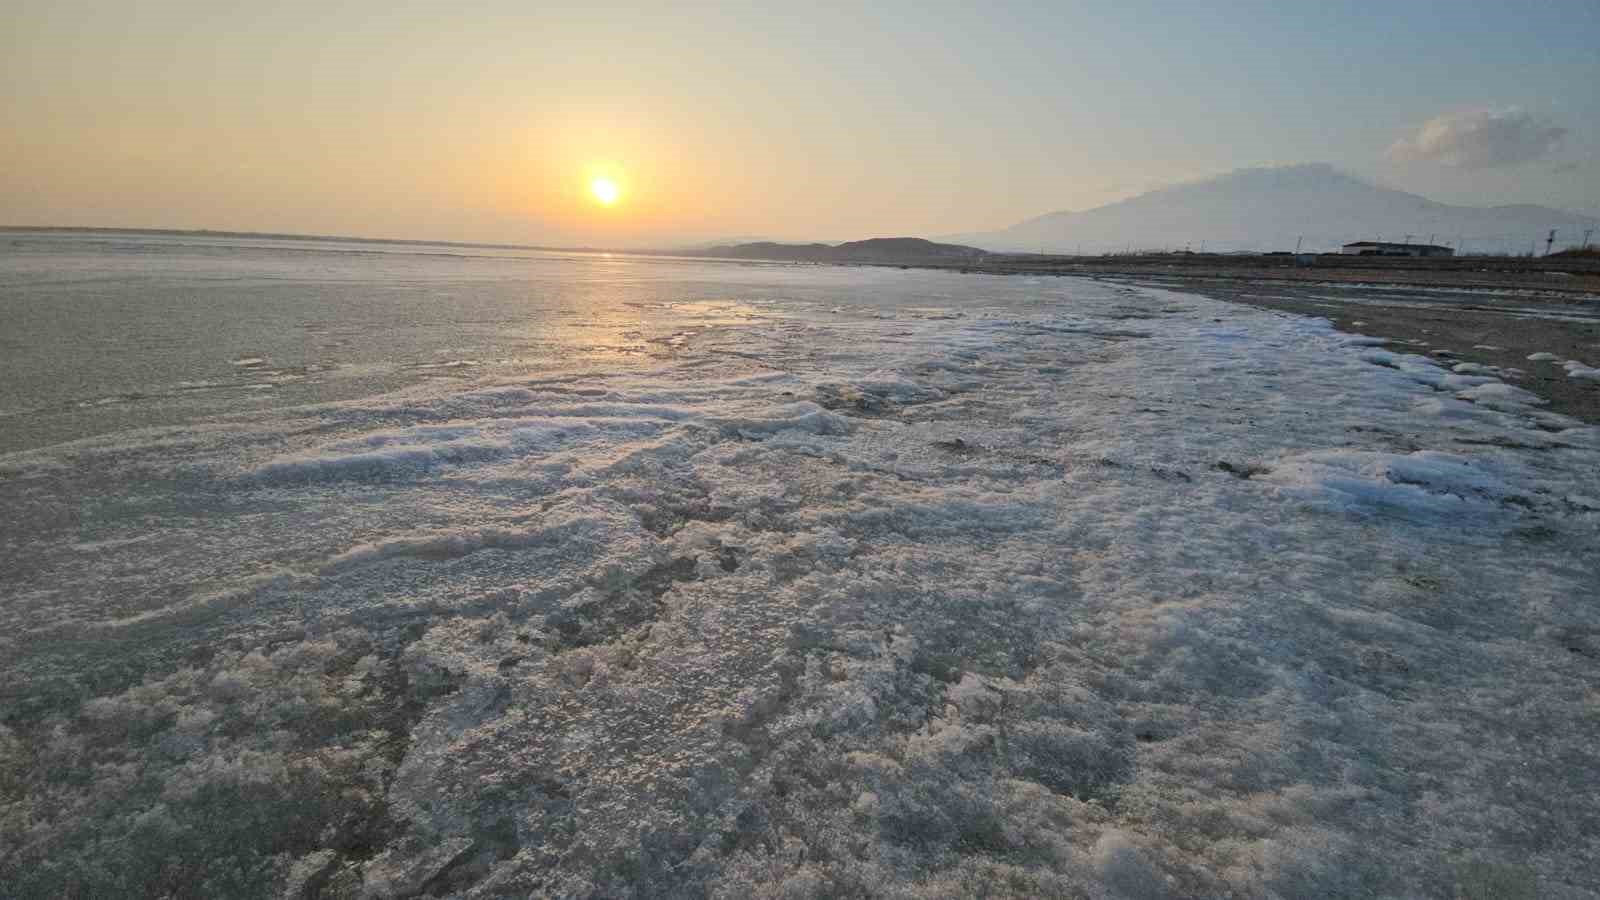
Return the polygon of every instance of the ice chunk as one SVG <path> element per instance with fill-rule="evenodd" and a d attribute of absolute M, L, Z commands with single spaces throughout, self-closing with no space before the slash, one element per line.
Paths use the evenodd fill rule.
<path fill-rule="evenodd" d="M 1410 516 L 1455 515 L 1469 514 L 1480 518 L 1494 515 L 1499 502 L 1521 494 L 1472 459 L 1434 451 L 1400 454 L 1347 450 L 1334 450 L 1292 455 L 1276 462 L 1269 472 L 1253 480 L 1276 485 L 1282 494 L 1343 511 L 1365 514 L 1391 513 Z"/>
<path fill-rule="evenodd" d="M 1567 360 L 1562 365 L 1569 377 L 1574 378 L 1592 380 L 1600 380 L 1600 368 L 1591 367 L 1578 360 Z"/>

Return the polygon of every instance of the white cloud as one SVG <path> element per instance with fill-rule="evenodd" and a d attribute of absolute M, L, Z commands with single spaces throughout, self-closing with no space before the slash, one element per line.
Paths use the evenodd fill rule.
<path fill-rule="evenodd" d="M 1482 168 L 1514 165 L 1543 157 L 1568 133 L 1566 129 L 1540 119 L 1518 107 L 1499 109 L 1480 109 L 1442 115 L 1425 122 L 1414 136 L 1400 139 L 1389 148 L 1388 154 L 1395 159 L 1426 160 L 1461 168 Z"/>

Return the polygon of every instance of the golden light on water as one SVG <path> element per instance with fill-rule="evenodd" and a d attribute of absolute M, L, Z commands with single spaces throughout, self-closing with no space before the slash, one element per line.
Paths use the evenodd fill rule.
<path fill-rule="evenodd" d="M 614 180 L 604 177 L 596 177 L 590 181 L 590 192 L 596 201 L 604 206 L 611 206 L 616 204 L 620 198 L 621 194 L 619 186 Z"/>

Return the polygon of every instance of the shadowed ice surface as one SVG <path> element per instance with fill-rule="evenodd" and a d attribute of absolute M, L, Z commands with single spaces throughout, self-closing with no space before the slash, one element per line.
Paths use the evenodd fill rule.
<path fill-rule="evenodd" d="M 192 379 L 203 350 L 218 371 L 347 364 L 380 372 L 362 388 L 302 387 L 301 402 L 128 400 L 182 419 L 183 428 L 72 420 L 85 438 L 59 443 L 47 421 L 0 461 L 0 882 L 14 896 L 1246 896 L 1588 896 L 1597 890 L 1598 768 L 1600 437 L 1493 375 L 1466 373 L 1339 334 L 1325 323 L 1173 293 L 1087 281 L 583 258 L 326 262 L 367 272 L 336 291 L 223 257 L 212 269 L 249 268 L 242 295 L 312 306 L 353 344 L 329 362 L 272 343 L 284 312 L 263 299 L 259 337 L 204 339 L 150 382 Z M 4 286 L 11 304 L 72 295 L 59 273 Z M 53 416 L 11 386 L 6 405 Z M 370 323 L 346 307 L 375 303 Z"/>

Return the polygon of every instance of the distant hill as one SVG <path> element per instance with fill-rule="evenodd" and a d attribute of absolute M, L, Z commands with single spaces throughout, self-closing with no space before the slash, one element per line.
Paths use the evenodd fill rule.
<path fill-rule="evenodd" d="M 910 264 L 921 262 L 972 259 L 985 255 L 985 251 L 977 247 L 935 242 L 920 238 L 898 237 L 861 240 L 832 245 L 823 243 L 789 244 L 766 241 L 713 247 L 690 251 L 687 255 L 740 259 L 754 259 L 780 261 L 894 263 Z"/>
<path fill-rule="evenodd" d="M 1451 244 L 1464 241 L 1467 252 L 1527 252 L 1531 240 L 1542 254 L 1547 230 L 1557 228 L 1557 247 L 1576 242 L 1584 229 L 1600 226 L 1596 218 L 1531 204 L 1480 208 L 1439 203 L 1418 195 L 1377 186 L 1321 163 L 1282 167 L 1243 169 L 1202 181 L 1176 185 L 1086 211 L 1049 213 L 998 231 L 947 237 L 994 251 L 1100 252 L 1185 248 L 1215 250 L 1292 250 L 1303 235 L 1306 250 L 1330 250 L 1350 241 L 1379 239 Z"/>

